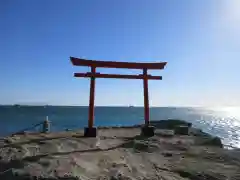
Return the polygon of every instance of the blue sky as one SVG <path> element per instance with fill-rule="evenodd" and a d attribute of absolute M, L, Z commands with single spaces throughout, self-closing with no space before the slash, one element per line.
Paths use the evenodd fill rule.
<path fill-rule="evenodd" d="M 17 103 L 32 104 L 79 105 L 88 105 L 89 91 L 89 79 L 77 79 L 72 76 L 74 72 L 86 72 L 89 68 L 72 67 L 69 58 L 71 56 L 91 59 L 147 62 L 168 61 L 165 71 L 154 71 L 153 74 L 163 75 L 163 81 L 150 81 L 149 86 L 150 106 L 238 106 L 240 102 L 240 71 L 240 1 L 236 0 L 116 0 L 50 0 L 27 0 L 23 1 L 17 0 L 1 0 L 0 6 L 0 104 L 7 104 Z M 143 86 L 141 80 L 97 79 L 96 88 L 96 105 L 143 105 Z M 120 73 L 139 73 L 139 71 L 133 71 L 110 69 L 99 69 L 99 72 Z"/>

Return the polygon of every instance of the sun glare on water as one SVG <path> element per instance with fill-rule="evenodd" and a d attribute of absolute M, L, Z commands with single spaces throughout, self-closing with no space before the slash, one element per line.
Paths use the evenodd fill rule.
<path fill-rule="evenodd" d="M 240 107 L 228 107 L 226 109 L 225 107 L 225 111 L 229 114 L 228 115 L 234 116 L 232 117 L 240 118 Z"/>
<path fill-rule="evenodd" d="M 239 125 L 240 127 L 240 107 L 223 107 L 218 109 L 223 112 L 224 112 L 224 114 L 228 117 L 232 118 L 237 119 L 239 120 Z"/>

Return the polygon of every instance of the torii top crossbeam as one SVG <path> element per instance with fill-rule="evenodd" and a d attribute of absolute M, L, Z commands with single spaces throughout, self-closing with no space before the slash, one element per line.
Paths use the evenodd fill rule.
<path fill-rule="evenodd" d="M 72 57 L 70 57 L 72 64 L 76 66 L 93 66 L 97 67 L 114 68 L 119 68 L 136 69 L 150 69 L 155 70 L 160 69 L 164 69 L 166 62 L 154 63 L 144 63 L 128 62 L 124 62 L 108 61 L 90 60 L 83 59 Z"/>
<path fill-rule="evenodd" d="M 70 59 L 73 65 L 78 66 L 87 66 L 91 67 L 91 72 L 83 73 L 74 73 L 75 78 L 76 77 L 82 77 L 91 78 L 90 91 L 89 111 L 89 115 L 88 128 L 93 128 L 94 114 L 94 102 L 95 82 L 95 78 L 112 78 L 133 79 L 143 79 L 144 95 L 144 101 L 145 121 L 145 125 L 149 125 L 149 110 L 148 89 L 148 80 L 162 80 L 162 76 L 152 76 L 147 74 L 147 69 L 154 70 L 159 70 L 164 69 L 165 65 L 167 64 L 166 62 L 150 63 L 125 62 L 108 61 L 90 60 L 82 59 L 80 58 L 70 57 Z M 112 74 L 108 74 L 96 73 L 96 69 L 97 67 L 104 68 L 116 68 L 137 69 L 142 69 L 144 73 L 137 75 L 132 75 Z"/>

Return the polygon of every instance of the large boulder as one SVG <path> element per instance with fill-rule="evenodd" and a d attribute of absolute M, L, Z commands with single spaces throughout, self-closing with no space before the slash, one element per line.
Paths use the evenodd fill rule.
<path fill-rule="evenodd" d="M 195 141 L 197 145 L 212 146 L 223 148 L 223 145 L 221 139 L 218 137 L 214 137 L 211 136 L 207 137 L 201 137 L 197 138 L 197 140 Z"/>
<path fill-rule="evenodd" d="M 186 126 L 191 127 L 192 125 L 193 124 L 182 120 L 172 119 L 168 119 L 168 120 L 152 121 L 150 122 L 152 126 L 156 127 L 154 128 L 165 129 L 173 129 L 173 130 L 177 127 L 182 126 Z"/>
<path fill-rule="evenodd" d="M 181 125 L 176 127 L 175 126 L 174 133 L 177 135 L 189 135 L 189 128 L 190 127 Z"/>

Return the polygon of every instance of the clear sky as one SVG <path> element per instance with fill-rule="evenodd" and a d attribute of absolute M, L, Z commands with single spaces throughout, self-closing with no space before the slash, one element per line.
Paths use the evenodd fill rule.
<path fill-rule="evenodd" d="M 1 0 L 0 7 L 0 104 L 7 104 L 17 103 L 32 104 L 79 105 L 88 105 L 89 91 L 89 79 L 73 78 L 73 72 L 86 72 L 88 68 L 71 67 L 69 56 L 82 57 L 90 59 L 147 62 L 168 61 L 165 71 L 154 71 L 153 74 L 163 75 L 163 81 L 151 81 L 149 85 L 150 106 L 240 106 L 240 0 L 118 0 Z M 96 88 L 96 105 L 143 105 L 143 85 L 142 80 L 97 79 Z M 99 72 L 120 73 L 129 73 L 127 70 L 99 69 Z M 131 71 L 130 73 L 140 73 L 139 71 Z"/>

